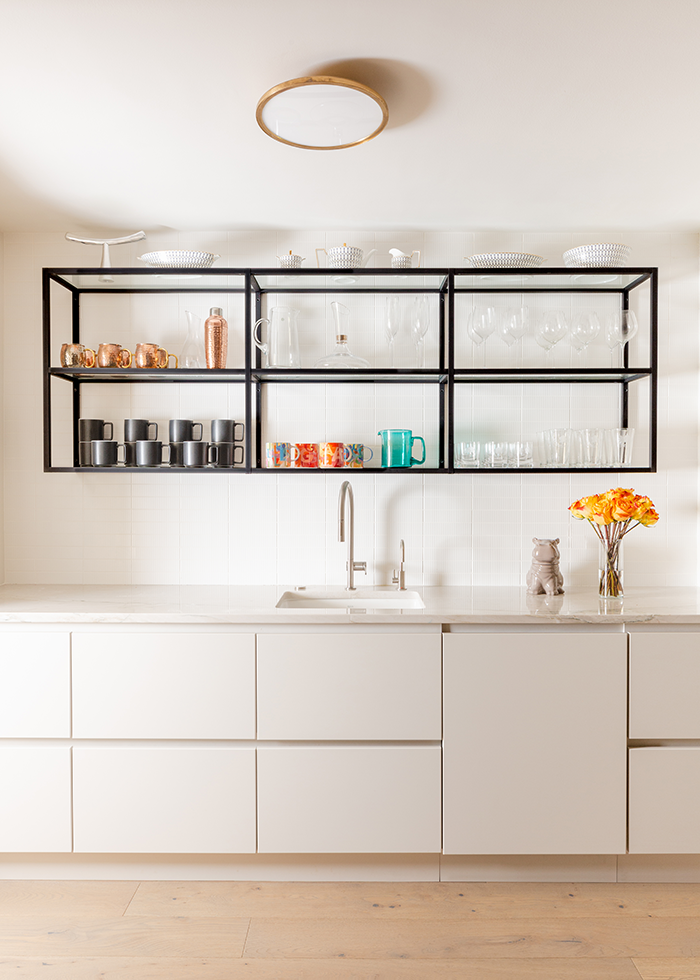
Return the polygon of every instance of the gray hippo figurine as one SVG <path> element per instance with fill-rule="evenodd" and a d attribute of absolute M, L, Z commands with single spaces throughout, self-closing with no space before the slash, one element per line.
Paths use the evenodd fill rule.
<path fill-rule="evenodd" d="M 557 546 L 560 539 L 543 539 L 533 538 L 534 548 L 532 554 L 532 564 L 526 576 L 527 592 L 533 595 L 543 594 L 550 595 L 557 595 L 564 594 L 563 579 L 559 569 L 559 560 L 560 556 Z"/>

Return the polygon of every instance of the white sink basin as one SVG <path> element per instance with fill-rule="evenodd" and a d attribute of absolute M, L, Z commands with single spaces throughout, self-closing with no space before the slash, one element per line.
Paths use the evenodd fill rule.
<path fill-rule="evenodd" d="M 323 610 L 328 609 L 348 609 L 353 608 L 390 610 L 397 609 L 424 609 L 424 602 L 418 592 L 408 590 L 388 589 L 358 589 L 351 592 L 341 589 L 334 590 L 316 589 L 308 589 L 284 592 L 276 604 L 276 608 L 283 609 Z"/>

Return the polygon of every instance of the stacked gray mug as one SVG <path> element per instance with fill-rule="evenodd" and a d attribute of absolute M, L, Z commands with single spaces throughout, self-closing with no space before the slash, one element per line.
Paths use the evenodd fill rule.
<path fill-rule="evenodd" d="M 170 465 L 189 468 L 201 468 L 211 465 L 215 467 L 228 468 L 243 462 L 243 446 L 237 444 L 243 441 L 244 424 L 230 419 L 217 419 L 211 421 L 211 443 L 203 442 L 203 424 L 192 420 L 180 419 L 172 419 L 169 423 L 170 449 Z M 236 438 L 236 432 L 240 430 L 240 436 Z"/>
<path fill-rule="evenodd" d="M 158 432 L 158 423 L 144 419 L 124 419 L 124 426 L 125 466 L 153 467 L 162 465 L 163 443 L 157 440 Z M 153 434 L 150 433 L 153 427 Z"/>
<path fill-rule="evenodd" d="M 117 443 L 113 439 L 113 422 L 99 419 L 90 419 L 80 418 L 79 423 L 79 466 L 92 466 L 117 465 Z M 107 435 L 107 427 L 109 427 L 109 435 Z M 113 458 L 114 462 L 107 462 Z"/>

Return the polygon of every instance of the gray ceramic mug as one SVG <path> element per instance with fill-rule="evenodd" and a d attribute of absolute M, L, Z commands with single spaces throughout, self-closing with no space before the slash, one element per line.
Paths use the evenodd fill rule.
<path fill-rule="evenodd" d="M 211 443 L 227 443 L 242 442 L 244 438 L 244 424 L 231 419 L 216 419 L 211 421 Z M 236 430 L 239 430 L 240 434 L 236 437 Z"/>
<path fill-rule="evenodd" d="M 210 461 L 215 467 L 228 468 L 243 462 L 244 451 L 243 446 L 229 442 L 210 443 Z M 236 459 L 237 452 L 240 452 L 240 458 Z"/>
<path fill-rule="evenodd" d="M 111 421 L 106 422 L 100 419 L 89 419 L 81 418 L 79 421 L 79 442 L 89 442 L 93 440 L 103 440 L 107 439 L 112 440 L 114 436 L 113 425 Z M 108 425 L 109 433 L 105 432 Z"/>
<path fill-rule="evenodd" d="M 191 440 L 182 442 L 182 459 L 184 467 L 205 467 L 210 461 L 210 447 L 208 443 L 200 440 Z"/>
<path fill-rule="evenodd" d="M 140 440 L 157 439 L 158 435 L 158 423 L 143 419 L 124 419 L 124 442 L 135 442 Z M 155 430 L 152 435 L 149 430 L 153 426 Z"/>
<path fill-rule="evenodd" d="M 203 439 L 203 424 L 192 420 L 180 419 L 171 419 L 169 422 L 169 442 L 174 442 L 197 441 Z M 199 427 L 199 435 L 194 435 L 195 427 Z"/>
<path fill-rule="evenodd" d="M 116 440 L 107 440 L 101 439 L 91 441 L 92 457 L 92 465 L 96 467 L 104 467 L 115 466 L 120 462 L 124 462 L 124 460 L 119 461 L 118 454 L 119 448 L 124 448 L 122 444 L 118 444 Z"/>
<path fill-rule="evenodd" d="M 163 461 L 163 442 L 150 439 L 135 441 L 135 458 L 137 467 L 157 467 L 162 465 Z M 169 446 L 166 446 L 168 452 L 170 452 Z M 169 461 L 170 455 L 167 461 Z"/>

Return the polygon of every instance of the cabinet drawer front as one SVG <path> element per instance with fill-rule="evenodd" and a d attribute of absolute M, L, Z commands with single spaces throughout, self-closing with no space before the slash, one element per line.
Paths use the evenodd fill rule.
<path fill-rule="evenodd" d="M 73 635 L 73 736 L 80 738 L 135 738 L 222 739 L 255 737 L 255 652 L 253 635 L 177 633 L 80 633 Z"/>
<path fill-rule="evenodd" d="M 383 634 L 367 635 L 333 634 L 258 635 L 258 737 L 262 739 L 331 740 L 439 740 L 441 736 L 441 640 L 440 635 Z"/>
<path fill-rule="evenodd" d="M 700 633 L 634 634 L 630 635 L 630 738 L 700 738 Z"/>
<path fill-rule="evenodd" d="M 72 840 L 71 831 L 71 778 L 70 749 L 66 747 L 0 747 L 0 852 L 70 852 Z"/>
<path fill-rule="evenodd" d="M 441 845 L 440 812 L 440 751 L 438 746 L 376 746 L 266 747 L 258 748 L 258 807 L 259 851 L 265 853 L 419 853 L 439 852 Z"/>
<path fill-rule="evenodd" d="M 700 853 L 700 748 L 679 746 L 630 749 L 629 757 L 629 853 Z"/>
<path fill-rule="evenodd" d="M 70 737 L 70 637 L 68 633 L 23 633 L 1 632 L 0 637 L 0 737 Z"/>
<path fill-rule="evenodd" d="M 626 843 L 626 767 L 627 647 L 625 635 L 449 634 L 444 636 L 445 733 L 444 738 L 444 847 L 447 854 L 612 854 L 624 852 Z"/>
<path fill-rule="evenodd" d="M 251 853 L 255 851 L 255 750 L 251 748 L 108 748 L 75 747 L 73 751 L 74 788 L 74 828 L 76 852 L 149 853 Z"/>

